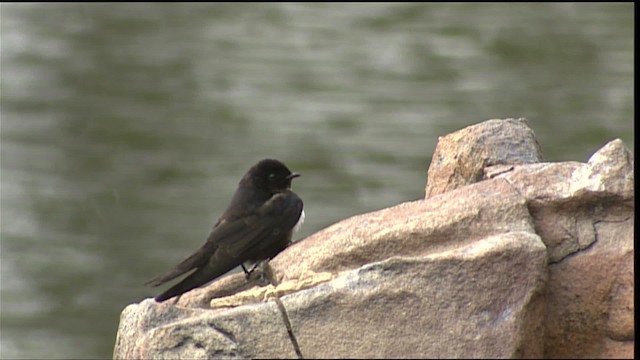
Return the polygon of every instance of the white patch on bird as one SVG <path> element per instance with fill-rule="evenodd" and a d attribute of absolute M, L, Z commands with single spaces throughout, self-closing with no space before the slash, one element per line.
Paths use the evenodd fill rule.
<path fill-rule="evenodd" d="M 305 218 L 305 213 L 303 209 L 300 216 L 300 217 L 296 225 L 294 226 L 293 231 L 294 233 L 298 231 L 304 222 Z"/>

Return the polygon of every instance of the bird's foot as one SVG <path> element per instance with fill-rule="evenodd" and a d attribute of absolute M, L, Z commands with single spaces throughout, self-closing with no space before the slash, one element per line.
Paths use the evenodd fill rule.
<path fill-rule="evenodd" d="M 248 271 L 242 263 L 241 265 L 245 273 L 245 277 L 247 281 L 248 280 L 250 279 L 252 274 L 261 263 L 262 262 L 256 262 Z"/>

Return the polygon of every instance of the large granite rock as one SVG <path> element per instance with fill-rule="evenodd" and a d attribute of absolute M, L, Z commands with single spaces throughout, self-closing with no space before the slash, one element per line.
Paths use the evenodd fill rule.
<path fill-rule="evenodd" d="M 546 251 L 538 236 L 530 232 L 520 231 L 486 237 L 456 249 L 423 256 L 395 256 L 341 273 L 333 280 L 281 297 L 287 320 L 292 325 L 299 351 L 305 357 L 319 358 L 462 357 L 540 357 L 543 353 L 541 333 L 543 328 Z M 115 358 L 250 358 L 295 357 L 296 353 L 274 300 L 261 301 L 257 298 L 255 303 L 224 310 L 187 309 L 148 300 L 127 307 L 123 313 Z"/>
<path fill-rule="evenodd" d="M 323 358 L 354 357 L 552 357 L 633 357 L 634 336 L 633 267 L 633 155 L 616 139 L 593 155 L 588 162 L 536 163 L 543 158 L 533 134 L 523 119 L 490 120 L 441 138 L 437 149 L 445 149 L 431 165 L 426 194 L 428 198 L 349 218 L 295 243 L 270 262 L 265 274 L 247 282 L 242 274 L 234 274 L 183 295 L 177 303 L 170 301 L 160 304 L 148 299 L 123 310 L 114 353 L 114 358 L 318 357 Z M 470 150 L 476 154 L 461 156 Z"/>
<path fill-rule="evenodd" d="M 475 184 L 425 200 L 412 201 L 378 211 L 352 217 L 330 226 L 293 245 L 271 262 L 271 266 L 278 281 L 302 278 L 305 272 L 337 272 L 348 269 L 352 269 L 368 263 L 398 255 L 416 256 L 445 251 L 471 243 L 486 236 L 514 231 L 528 231 L 534 234 L 534 228 L 524 198 L 505 181 L 496 179 Z"/>
<path fill-rule="evenodd" d="M 546 255 L 545 249 L 538 236 L 529 232 L 511 232 L 484 238 L 456 249 L 423 256 L 396 256 L 346 272 L 332 281 L 282 298 L 295 328 L 303 356 L 315 358 L 467 358 L 541 357 L 543 353 L 542 339 L 539 335 L 543 330 L 544 288 Z"/>

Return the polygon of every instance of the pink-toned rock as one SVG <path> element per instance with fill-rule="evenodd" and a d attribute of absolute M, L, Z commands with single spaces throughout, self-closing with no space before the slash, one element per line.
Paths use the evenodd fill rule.
<path fill-rule="evenodd" d="M 248 284 L 243 274 L 234 274 L 184 295 L 176 305 L 171 301 L 161 304 L 148 300 L 127 307 L 122 313 L 114 358 L 186 358 L 295 357 L 298 349 L 305 357 L 463 357 L 632 358 L 634 345 L 634 276 L 633 269 L 634 189 L 633 156 L 619 139 L 609 142 L 586 162 L 536 163 L 542 158 L 533 133 L 522 120 L 490 120 L 442 138 L 429 173 L 428 198 L 345 219 L 289 247 L 271 262 L 266 274 L 277 287 L 253 279 Z M 272 299 L 281 298 L 281 307 Z"/>
<path fill-rule="evenodd" d="M 537 236 L 528 232 L 512 232 L 481 239 L 454 250 L 413 257 L 400 256 L 363 266 L 357 270 L 346 272 L 331 282 L 282 298 L 298 336 L 298 341 L 304 356 L 316 358 L 534 358 L 543 356 L 543 320 L 544 306 L 543 287 L 546 276 L 546 255 L 544 247 Z"/>
<path fill-rule="evenodd" d="M 503 180 L 489 180 L 434 197 L 430 199 L 404 203 L 390 208 L 349 218 L 320 231 L 293 245 L 270 262 L 278 281 L 301 278 L 305 272 L 336 272 L 357 267 L 374 261 L 381 260 L 397 255 L 423 255 L 455 248 L 489 235 L 513 231 L 534 231 L 523 197 Z"/>
<path fill-rule="evenodd" d="M 210 310 L 186 308 L 165 303 L 160 304 L 151 299 L 147 299 L 140 303 L 128 306 L 122 311 L 113 359 L 211 359 L 250 358 L 295 358 L 286 329 L 282 324 L 281 316 L 274 302 L 228 309 L 216 309 Z"/>
<path fill-rule="evenodd" d="M 281 297 L 302 356 L 314 358 L 349 358 L 486 357 L 540 357 L 543 352 L 541 333 L 543 328 L 546 251 L 537 234 L 519 231 L 490 236 L 451 250 L 424 256 L 397 256 L 340 273 L 333 280 Z M 233 358 L 296 357 L 295 351 L 274 300 L 226 309 L 189 309 L 148 299 L 139 304 L 130 305 L 123 311 L 114 358 Z"/>
<path fill-rule="evenodd" d="M 549 279 L 547 291 L 546 323 L 545 332 L 545 358 L 605 358 L 605 351 L 611 352 L 613 344 L 608 342 L 611 335 L 611 325 L 608 314 L 619 318 L 614 328 L 614 332 L 626 335 L 621 337 L 627 341 L 629 329 L 633 327 L 633 312 L 624 308 L 624 296 L 624 287 L 615 287 L 615 283 L 625 282 L 619 276 L 626 258 L 633 255 L 633 217 L 628 208 L 605 208 L 609 215 L 597 221 L 595 227 L 597 241 L 593 245 L 549 266 Z M 623 302 L 616 303 L 615 299 L 621 295 Z M 607 343 L 608 349 L 603 346 Z"/>
<path fill-rule="evenodd" d="M 596 152 L 587 163 L 565 162 L 514 166 L 510 172 L 500 174 L 495 178 L 504 178 L 526 198 L 537 232 L 547 246 L 549 257 L 549 279 L 547 295 L 545 338 L 545 358 L 603 357 L 627 353 L 628 343 L 610 340 L 632 341 L 634 332 L 633 321 L 633 278 L 633 273 L 628 264 L 633 262 L 634 197 L 633 182 L 633 157 L 620 140 L 613 140 Z"/>
<path fill-rule="evenodd" d="M 618 272 L 615 278 L 613 287 L 610 293 L 609 306 L 607 324 L 607 334 L 610 339 L 621 341 L 632 341 L 635 339 L 634 316 L 634 275 L 633 252 L 628 252 L 620 263 Z"/>
<path fill-rule="evenodd" d="M 465 185 L 471 184 L 485 179 L 485 169 L 493 166 L 536 163 L 544 160 L 542 152 L 533 132 L 528 126 L 526 118 L 517 119 L 494 119 L 470 126 L 439 138 L 428 172 L 428 178 L 425 190 L 425 198 L 450 191 Z"/>

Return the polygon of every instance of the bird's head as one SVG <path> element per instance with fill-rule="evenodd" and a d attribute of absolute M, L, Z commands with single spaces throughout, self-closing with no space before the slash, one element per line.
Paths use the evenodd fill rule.
<path fill-rule="evenodd" d="M 264 159 L 259 162 L 250 169 L 241 181 L 241 183 L 248 182 L 257 187 L 268 191 L 272 193 L 276 193 L 291 188 L 292 179 L 301 175 L 297 173 L 293 173 L 280 161 L 272 159 Z"/>

